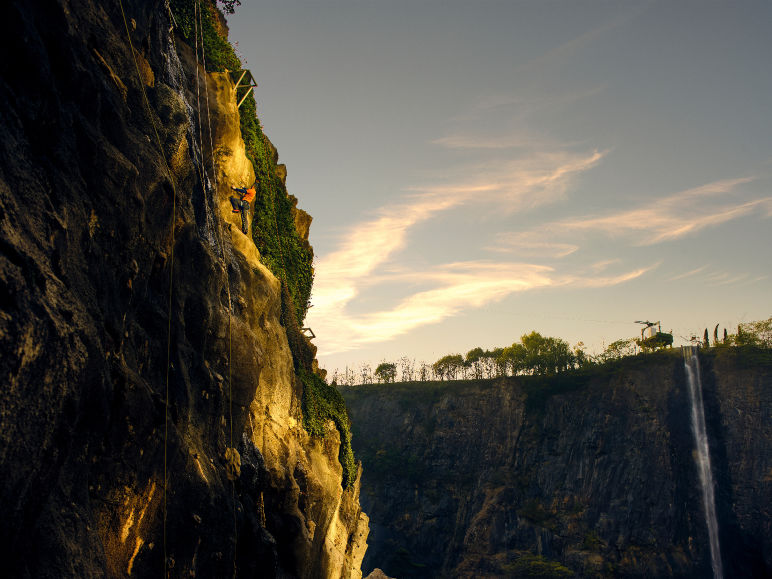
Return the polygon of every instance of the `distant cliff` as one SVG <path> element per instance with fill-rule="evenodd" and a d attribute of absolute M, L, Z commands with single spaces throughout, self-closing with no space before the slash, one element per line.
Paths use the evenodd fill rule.
<path fill-rule="evenodd" d="M 191 48 L 180 41 L 167 3 L 132 0 L 119 0 L 13 0 L 3 5 L 0 20 L 0 411 L 0 575 L 12 577 L 359 577 L 368 526 L 358 502 L 358 478 L 343 490 L 339 431 L 329 424 L 327 437 L 311 437 L 302 426 L 303 385 L 288 340 L 281 285 L 229 207 L 230 185 L 251 185 L 257 170 L 245 154 L 233 80 L 225 73 L 204 73 Z M 275 150 L 259 167 L 261 178 L 284 181 Z M 296 210 L 300 238 L 307 239 L 310 217 Z M 277 183 L 283 204 L 296 204 Z"/>
<path fill-rule="evenodd" d="M 354 448 L 364 464 L 362 503 L 371 518 L 371 538 L 364 565 L 365 572 L 377 566 L 396 577 L 712 577 L 710 555 L 695 464 L 689 399 L 683 362 L 678 351 L 626 359 L 595 371 L 548 378 L 523 377 L 471 382 L 380 385 L 343 389 L 354 424 Z M 726 577 L 768 577 L 772 572 L 772 360 L 768 351 L 726 349 L 719 355 L 701 355 L 703 389 L 713 469 L 717 479 L 716 498 Z"/>

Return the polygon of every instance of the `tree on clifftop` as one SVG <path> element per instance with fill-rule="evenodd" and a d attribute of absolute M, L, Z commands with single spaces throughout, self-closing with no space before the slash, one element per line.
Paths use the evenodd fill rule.
<path fill-rule="evenodd" d="M 383 362 L 378 365 L 375 371 L 375 376 L 380 382 L 385 383 L 390 383 L 395 381 L 397 371 L 394 363 Z"/>
<path fill-rule="evenodd" d="M 526 365 L 535 374 L 551 374 L 563 371 L 573 367 L 574 363 L 574 357 L 567 342 L 559 338 L 545 337 L 533 330 L 530 334 L 522 336 L 521 343 L 525 349 Z"/>
<path fill-rule="evenodd" d="M 436 375 L 440 377 L 441 380 L 448 379 L 455 379 L 464 365 L 464 358 L 459 354 L 455 354 L 453 355 L 447 355 L 441 358 L 436 362 L 432 366 Z"/>
<path fill-rule="evenodd" d="M 626 338 L 617 340 L 608 345 L 603 352 L 594 358 L 595 361 L 599 363 L 604 363 L 613 360 L 635 355 L 637 342 L 635 338 Z"/>
<path fill-rule="evenodd" d="M 768 348 L 772 347 L 772 316 L 770 319 L 738 324 L 738 332 L 735 339 L 737 345 L 751 345 Z"/>
<path fill-rule="evenodd" d="M 482 359 L 485 353 L 481 347 L 476 347 L 469 351 L 466 355 L 464 363 L 465 366 L 471 369 L 472 373 L 474 379 L 482 379 L 483 373 Z"/>

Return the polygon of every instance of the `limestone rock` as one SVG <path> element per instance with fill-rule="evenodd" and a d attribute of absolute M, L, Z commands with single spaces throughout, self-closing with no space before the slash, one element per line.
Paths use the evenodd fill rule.
<path fill-rule="evenodd" d="M 276 173 L 282 183 L 286 188 L 287 170 L 286 165 L 282 164 L 276 164 Z"/>
<path fill-rule="evenodd" d="M 226 470 L 228 479 L 233 481 L 239 478 L 241 470 L 241 458 L 238 452 L 235 448 L 226 448 L 225 455 Z"/>
<path fill-rule="evenodd" d="M 381 569 L 377 568 L 376 568 L 365 578 L 368 579 L 393 579 L 385 574 Z"/>

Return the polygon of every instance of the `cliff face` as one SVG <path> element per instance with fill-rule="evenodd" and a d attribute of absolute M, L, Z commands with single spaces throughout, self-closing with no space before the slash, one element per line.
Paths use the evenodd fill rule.
<path fill-rule="evenodd" d="M 372 535 L 363 568 L 381 567 L 388 575 L 423 577 L 581 576 L 596 577 L 712 577 L 708 536 L 703 513 L 690 424 L 690 402 L 682 358 L 663 355 L 633 359 L 594 375 L 567 376 L 550 379 L 514 378 L 481 382 L 368 386 L 343 390 L 354 424 L 354 448 L 364 465 L 362 503 L 371 518 Z M 721 357 L 702 356 L 702 378 L 714 475 L 722 552 L 726 577 L 767 577 L 772 571 L 772 412 L 772 364 L 724 353 Z"/>
<path fill-rule="evenodd" d="M 174 37 L 165 4 L 123 0 L 136 59 L 132 58 L 118 1 L 45 0 L 7 3 L 0 21 L 0 218 L 0 471 L 1 546 L 4 572 L 15 577 L 130 576 L 223 577 L 359 577 L 368 527 L 358 501 L 358 484 L 343 492 L 336 429 L 323 440 L 310 438 L 302 427 L 300 380 L 296 378 L 281 315 L 280 283 L 261 263 L 255 245 L 239 230 L 238 216 L 230 213 L 229 186 L 249 184 L 255 176 L 241 139 L 233 84 L 226 74 L 198 72 L 201 105 L 197 105 L 195 56 Z M 204 92 L 208 92 L 214 150 L 210 150 Z"/>

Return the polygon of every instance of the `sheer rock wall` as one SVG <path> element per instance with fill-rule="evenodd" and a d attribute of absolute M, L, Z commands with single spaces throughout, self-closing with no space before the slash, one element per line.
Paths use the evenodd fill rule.
<path fill-rule="evenodd" d="M 354 425 L 353 445 L 364 466 L 361 502 L 371 518 L 371 538 L 364 564 L 365 572 L 380 566 L 386 574 L 401 577 L 583 576 L 588 577 L 712 577 L 709 546 L 694 455 L 689 398 L 682 358 L 676 353 L 627 360 L 616 367 L 596 374 L 545 379 L 524 377 L 474 382 L 368 386 L 343 389 Z M 703 388 L 726 577 L 767 577 L 772 569 L 772 364 L 728 354 L 701 356 Z"/>
<path fill-rule="evenodd" d="M 255 172 L 244 154 L 233 85 L 226 74 L 204 74 L 190 49 L 175 38 L 165 3 L 123 0 L 136 61 L 132 57 L 118 0 L 9 1 L 0 20 L 0 244 L 0 469 L 0 506 L 3 516 L 0 541 L 4 571 L 15 577 L 229 576 L 359 578 L 368 527 L 358 501 L 358 486 L 343 492 L 335 428 L 325 440 L 310 439 L 302 427 L 301 394 L 280 316 L 280 283 L 262 264 L 253 242 L 241 233 L 238 216 L 230 213 L 230 186 L 250 184 Z M 218 173 L 213 172 L 209 133 L 210 120 Z"/>

